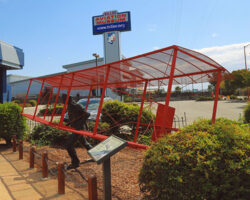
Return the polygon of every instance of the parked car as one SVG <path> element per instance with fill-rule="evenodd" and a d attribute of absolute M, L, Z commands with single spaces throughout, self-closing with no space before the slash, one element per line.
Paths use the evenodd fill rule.
<path fill-rule="evenodd" d="M 90 117 L 88 119 L 92 121 L 96 121 L 96 119 L 98 111 L 100 100 L 100 98 L 91 98 L 89 101 L 88 107 L 86 111 L 90 113 Z M 85 109 L 86 107 L 88 98 L 87 100 L 87 98 L 85 99 L 80 99 L 77 103 L 82 105 Z M 105 102 L 113 99 L 109 97 L 105 97 L 104 99 L 104 103 Z M 68 116 L 68 114 L 66 111 L 64 118 L 66 121 L 69 117 Z M 100 116 L 101 118 L 101 115 Z"/>

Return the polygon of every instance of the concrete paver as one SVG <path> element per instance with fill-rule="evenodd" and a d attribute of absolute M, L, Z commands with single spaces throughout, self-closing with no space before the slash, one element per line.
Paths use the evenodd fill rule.
<path fill-rule="evenodd" d="M 57 177 L 51 176 L 46 179 L 41 179 L 41 171 L 36 168 L 32 169 L 29 168 L 29 163 L 24 160 L 19 160 L 17 152 L 13 153 L 11 149 L 7 149 L 1 150 L 0 146 L 0 200 L 30 200 L 53 199 L 64 199 L 62 200 L 71 199 L 88 199 L 88 192 L 87 185 L 85 188 L 81 188 L 82 191 L 80 192 L 74 189 L 74 187 L 69 184 L 66 184 L 64 196 L 57 193 Z"/>

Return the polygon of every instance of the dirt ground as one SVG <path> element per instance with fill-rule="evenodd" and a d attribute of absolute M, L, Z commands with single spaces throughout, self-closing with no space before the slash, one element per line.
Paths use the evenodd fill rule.
<path fill-rule="evenodd" d="M 139 187 L 138 181 L 138 177 L 140 169 L 141 168 L 145 151 L 128 148 L 125 148 L 119 152 L 111 157 L 111 175 L 112 195 L 112 199 L 122 199 L 120 200 L 134 199 L 132 200 L 142 199 L 142 194 Z M 102 164 L 98 165 L 94 162 L 90 162 L 85 164 L 81 164 L 77 170 L 72 169 L 67 171 L 66 182 L 69 182 L 74 185 L 74 190 L 81 192 L 81 190 L 87 190 L 86 186 L 87 182 L 89 176 L 95 175 L 97 178 L 98 195 L 98 199 L 102 199 L 103 195 L 103 175 Z M 70 158 L 67 153 L 65 149 L 48 147 L 47 146 L 40 148 L 36 148 L 36 152 L 40 155 L 45 151 L 49 152 L 48 153 L 50 173 L 51 176 L 56 173 L 56 162 L 65 162 L 70 165 Z M 87 152 L 84 148 L 76 148 L 77 154 L 81 162 L 88 160 L 90 158 Z M 24 144 L 24 156 L 28 163 L 28 152 L 30 144 L 26 142 Z M 36 167 L 40 168 L 41 164 L 41 158 L 35 154 L 36 155 L 35 164 L 36 162 Z"/>

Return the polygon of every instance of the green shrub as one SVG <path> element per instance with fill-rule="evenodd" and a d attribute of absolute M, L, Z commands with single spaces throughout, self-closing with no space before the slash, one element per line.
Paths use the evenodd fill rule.
<path fill-rule="evenodd" d="M 124 97 L 124 102 L 129 102 L 133 101 L 132 97 L 127 95 Z"/>
<path fill-rule="evenodd" d="M 109 131 L 110 125 L 108 123 L 104 122 L 100 122 L 98 123 L 97 132 L 101 132 L 101 134 L 108 135 L 110 135 L 108 129 Z M 95 122 L 93 121 L 91 121 L 87 123 L 88 126 L 88 130 L 92 132 L 94 131 Z"/>
<path fill-rule="evenodd" d="M 249 156 L 250 152 L 249 145 L 249 138 L 250 132 L 249 127 L 245 127 L 234 121 L 219 118 L 213 126 L 210 120 L 200 120 L 189 126 L 182 131 L 166 136 L 151 146 L 146 153 L 141 171 L 139 177 L 140 186 L 145 195 L 146 199 L 168 200 L 166 199 L 187 200 L 192 199 L 196 200 L 215 199 L 249 199 L 249 180 L 250 176 L 249 167 Z"/>
<path fill-rule="evenodd" d="M 238 98 L 238 97 L 232 94 L 231 96 L 230 94 L 230 99 L 233 100 L 237 100 Z"/>
<path fill-rule="evenodd" d="M 21 100 L 14 100 L 11 102 L 18 104 L 22 103 L 19 101 Z"/>
<path fill-rule="evenodd" d="M 12 103 L 8 103 L 0 104 L 0 138 L 6 139 L 5 140 L 7 144 L 10 144 L 11 143 L 11 139 L 14 134 L 15 136 L 16 134 L 17 138 L 22 138 L 26 130 L 26 119 L 21 114 L 21 107 L 19 106 L 15 103 L 11 102 Z"/>
<path fill-rule="evenodd" d="M 109 101 L 104 104 L 102 111 L 101 121 L 104 122 L 108 123 L 110 126 L 110 133 L 112 134 L 116 134 L 117 136 L 119 133 L 119 128 L 123 125 L 127 125 L 131 127 L 132 129 L 132 133 L 131 135 L 118 135 L 122 138 L 128 140 L 132 140 L 134 137 L 134 135 L 140 107 L 138 104 L 134 103 L 124 103 L 117 100 L 113 100 L 115 101 Z M 141 123 L 149 124 L 155 117 L 154 115 L 151 111 L 144 109 L 143 109 L 141 119 Z M 146 132 L 147 126 L 141 126 L 140 129 L 140 133 L 142 133 L 146 135 L 150 135 L 151 131 L 150 130 Z"/>
<path fill-rule="evenodd" d="M 62 130 L 52 127 L 42 124 L 40 124 L 33 129 L 31 133 L 26 135 L 26 139 L 32 143 L 33 144 L 35 144 L 39 146 L 52 145 L 65 147 L 65 144 L 68 138 L 72 133 Z M 80 134 L 79 136 L 76 140 L 74 145 L 80 147 L 78 146 L 82 146 L 83 142 L 83 136 L 82 138 Z M 88 139 L 89 143 L 90 141 L 92 145 L 95 145 L 99 143 L 100 142 L 96 140 L 91 138 L 92 139 Z"/>
<path fill-rule="evenodd" d="M 32 104 L 28 103 L 27 104 L 26 102 L 24 107 L 32 107 Z M 19 107 L 23 107 L 23 103 L 21 103 L 17 105 L 21 106 Z"/>
<path fill-rule="evenodd" d="M 196 101 L 209 101 L 214 100 L 214 97 L 209 97 L 211 96 L 207 97 L 209 96 L 201 96 L 197 98 Z"/>
<path fill-rule="evenodd" d="M 244 112 L 244 117 L 246 122 L 249 123 L 250 123 L 250 103 L 247 103 L 249 104 L 245 107 Z"/>
<path fill-rule="evenodd" d="M 52 127 L 42 124 L 40 124 L 34 128 L 30 134 L 28 134 L 26 139 L 34 144 L 41 146 L 46 145 L 60 145 L 64 144 L 67 139 L 69 132 Z"/>
<path fill-rule="evenodd" d="M 56 106 L 55 113 L 55 114 L 60 115 L 62 113 L 63 107 L 64 106 Z M 53 112 L 53 108 L 54 110 L 53 105 L 52 107 L 48 108 L 46 115 L 51 115 Z M 38 114 L 40 116 L 44 115 L 46 110 L 46 107 L 45 109 L 41 109 Z"/>
<path fill-rule="evenodd" d="M 37 102 L 36 100 L 30 100 L 29 102 L 33 107 L 36 106 Z"/>

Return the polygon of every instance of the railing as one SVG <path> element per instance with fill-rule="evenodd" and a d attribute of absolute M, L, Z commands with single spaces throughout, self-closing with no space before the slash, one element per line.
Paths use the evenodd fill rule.
<path fill-rule="evenodd" d="M 80 184 L 73 179 L 70 174 L 66 171 L 67 166 L 65 163 L 61 162 L 57 162 L 49 158 L 49 155 L 47 151 L 40 152 L 36 150 L 33 146 L 25 147 L 22 140 L 19 140 L 18 144 L 17 145 L 16 139 L 17 139 L 16 136 L 13 136 L 12 140 L 13 148 L 13 152 L 16 152 L 16 148 L 17 146 L 18 145 L 19 159 L 19 160 L 23 159 L 23 154 L 24 152 L 29 153 L 29 167 L 34 169 L 35 165 L 35 158 L 37 158 L 41 160 L 41 166 L 42 178 L 46 179 L 49 175 L 49 173 L 53 176 L 57 176 L 58 184 L 58 194 L 65 194 L 65 180 L 68 180 L 79 186 L 88 185 L 88 189 L 89 199 L 92 200 L 97 200 L 97 180 L 96 176 L 89 176 L 87 180 L 78 170 L 76 170 L 87 183 L 85 184 Z M 51 163 L 57 166 L 56 169 L 54 169 L 50 167 Z"/>

